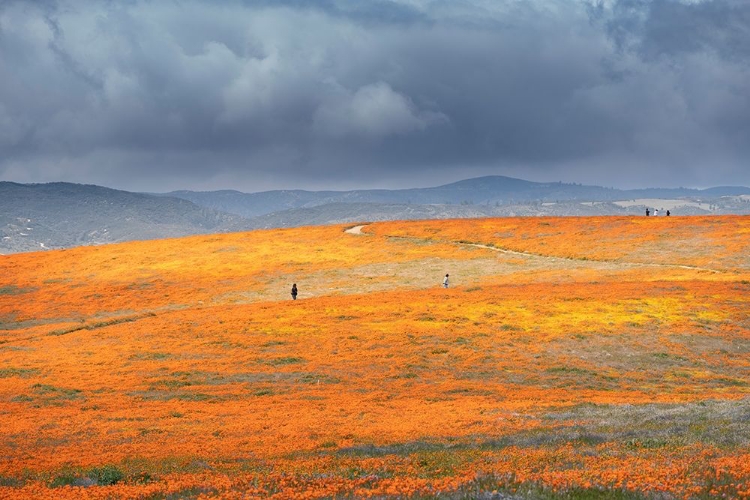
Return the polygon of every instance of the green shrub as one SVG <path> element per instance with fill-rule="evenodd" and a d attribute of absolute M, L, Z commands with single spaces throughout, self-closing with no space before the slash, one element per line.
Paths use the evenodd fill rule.
<path fill-rule="evenodd" d="M 66 472 L 57 476 L 51 481 L 49 487 L 54 488 L 65 486 L 71 486 L 75 484 L 78 478 L 74 473 L 70 472 Z"/>
<path fill-rule="evenodd" d="M 113 465 L 104 465 L 103 467 L 91 469 L 89 473 L 91 477 L 95 479 L 98 485 L 112 485 L 118 483 L 124 478 L 124 474 L 120 469 Z"/>

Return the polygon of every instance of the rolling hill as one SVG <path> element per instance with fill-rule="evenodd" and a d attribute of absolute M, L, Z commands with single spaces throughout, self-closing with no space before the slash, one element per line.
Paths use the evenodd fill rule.
<path fill-rule="evenodd" d="M 750 435 L 746 429 L 750 405 L 750 216 L 664 217 L 550 217 L 378 222 L 351 229 L 351 224 L 204 235 L 1 256 L 0 265 L 0 498 L 496 498 L 523 499 L 746 498 L 750 493 Z M 289 298 L 291 283 L 299 285 L 299 300 Z M 443 274 L 450 273 L 451 288 L 440 286 Z"/>
<path fill-rule="evenodd" d="M 224 213 L 198 206 L 186 200 L 168 197 L 159 197 L 110 189 L 97 186 L 66 183 L 32 184 L 28 185 L 0 181 L 0 253 L 25 252 L 85 245 L 181 236 L 204 233 L 216 233 L 249 228 L 247 222 L 241 217 Z"/>

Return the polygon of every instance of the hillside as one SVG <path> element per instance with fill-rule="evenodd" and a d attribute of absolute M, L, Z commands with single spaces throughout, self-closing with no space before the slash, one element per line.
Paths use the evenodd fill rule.
<path fill-rule="evenodd" d="M 216 233 L 249 228 L 248 224 L 240 217 L 201 207 L 182 199 L 138 194 L 95 186 L 64 183 L 35 184 L 27 185 L 0 181 L 0 253 L 25 252 L 47 249 L 116 242 L 181 236 L 204 233 Z"/>
<path fill-rule="evenodd" d="M 218 191 L 208 192 L 176 191 L 165 195 L 186 199 L 202 206 L 250 218 L 297 209 L 299 225 L 314 225 L 325 208 L 320 208 L 305 221 L 301 209 L 328 206 L 334 211 L 343 204 L 362 207 L 369 206 L 375 215 L 366 220 L 377 220 L 387 213 L 390 220 L 409 219 L 411 211 L 445 211 L 447 217 L 464 217 L 465 205 L 477 206 L 485 216 L 540 215 L 622 215 L 628 213 L 644 213 L 647 204 L 641 203 L 630 212 L 612 203 L 639 199 L 681 200 L 676 206 L 685 209 L 677 212 L 683 215 L 706 214 L 750 214 L 750 187 L 723 187 L 701 190 L 680 188 L 624 190 L 559 182 L 541 183 L 501 176 L 486 176 L 435 187 L 392 190 L 315 191 L 289 190 L 246 193 L 235 191 Z M 269 226 L 267 220 L 255 227 L 286 227 L 282 226 Z M 332 213 L 323 218 L 333 220 L 336 216 Z"/>
<path fill-rule="evenodd" d="M 0 254 L 4 254 L 138 240 L 158 239 L 198 234 L 220 233 L 262 228 L 280 228 L 362 221 L 531 216 L 641 215 L 648 208 L 670 209 L 674 215 L 750 214 L 750 193 L 750 188 L 720 187 L 702 191 L 679 189 L 626 191 L 559 183 L 537 183 L 504 177 L 495 176 L 462 181 L 439 187 L 401 190 L 327 191 L 273 191 L 257 193 L 242 193 L 235 191 L 198 192 L 181 191 L 163 195 L 131 193 L 97 186 L 60 183 L 26 185 L 0 181 Z"/>
<path fill-rule="evenodd" d="M 668 208 L 673 214 L 688 215 L 703 215 L 710 209 L 707 203 L 694 203 L 687 200 L 672 200 L 650 199 L 644 200 L 617 202 L 559 202 L 494 205 L 477 205 L 471 204 L 449 205 L 433 204 L 429 205 L 370 203 L 333 203 L 304 208 L 285 210 L 251 218 L 247 224 L 258 229 L 285 228 L 312 225 L 336 224 L 366 220 L 371 222 L 401 220 L 501 217 L 586 216 L 617 215 L 642 215 L 647 207 L 662 206 L 662 216 Z"/>
<path fill-rule="evenodd" d="M 746 498 L 750 493 L 750 435 L 747 429 L 750 399 L 750 216 L 648 217 L 496 218 L 391 222 L 268 230 L 148 241 L 0 256 L 0 497 L 7 498 L 435 498 Z M 299 285 L 299 300 L 289 300 L 290 284 Z M 445 273 L 450 273 L 450 289 L 439 286 Z"/>

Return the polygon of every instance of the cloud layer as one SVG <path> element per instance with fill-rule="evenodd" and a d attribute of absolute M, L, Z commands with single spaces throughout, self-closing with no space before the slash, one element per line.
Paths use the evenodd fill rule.
<path fill-rule="evenodd" d="M 26 2 L 10 0 L 0 5 L 0 179 L 27 182 L 66 180 L 140 190 L 235 188 L 248 191 L 282 187 L 335 188 L 432 184 L 495 172 L 535 180 L 560 180 L 622 186 L 750 184 L 750 3 L 743 0 L 544 0 L 384 1 L 278 1 L 88 2 L 73 0 Z"/>

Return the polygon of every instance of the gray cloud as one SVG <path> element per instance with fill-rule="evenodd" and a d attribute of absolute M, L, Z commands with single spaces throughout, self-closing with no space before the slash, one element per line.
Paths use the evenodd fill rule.
<path fill-rule="evenodd" d="M 536 180 L 562 180 L 620 186 L 750 184 L 750 4 L 741 0 L 473 1 L 279 1 L 93 2 L 61 1 L 0 3 L 0 178 L 25 182 L 67 180 L 146 190 L 235 188 L 253 190 L 281 187 L 346 187 L 424 185 L 492 172 Z"/>

